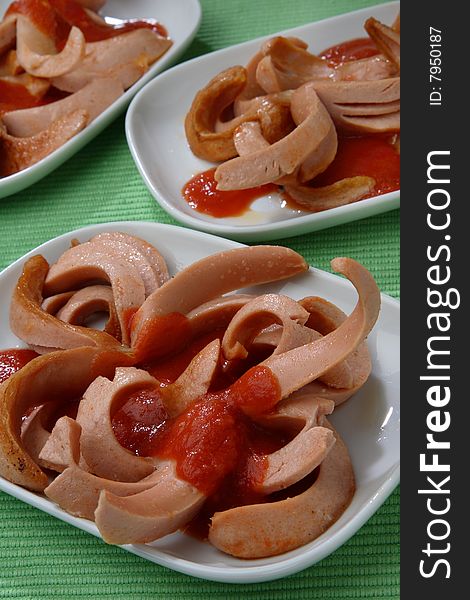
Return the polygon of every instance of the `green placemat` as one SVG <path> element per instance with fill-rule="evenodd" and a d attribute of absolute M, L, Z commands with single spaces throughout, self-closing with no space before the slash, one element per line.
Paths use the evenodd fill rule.
<path fill-rule="evenodd" d="M 381 508 L 351 540 L 329 557 L 303 572 L 278 581 L 242 586 L 205 582 L 176 573 L 134 556 L 118 548 L 107 546 L 92 536 L 88 535 L 0 492 L 0 598 L 168 598 L 186 600 L 210 597 L 216 599 L 237 598 L 241 593 L 248 599 L 332 599 L 399 598 L 399 493 L 397 489 Z M 34 186 L 14 196 L 0 201 L 0 268 L 4 268 L 27 251 L 57 235 L 88 224 L 122 220 L 146 220 L 170 223 L 175 222 L 160 209 L 147 191 L 133 163 L 125 141 L 124 120 L 120 118 L 93 142 L 58 170 Z M 288 2 L 281 0 L 201 0 L 204 14 L 200 31 L 184 58 L 188 58 L 255 37 L 377 3 L 373 0 L 295 0 Z M 383 291 L 394 296 L 399 296 L 399 211 L 386 214 L 321 232 L 279 241 L 303 254 L 312 265 L 329 270 L 329 261 L 333 256 L 346 255 L 358 259 L 372 271 Z"/>

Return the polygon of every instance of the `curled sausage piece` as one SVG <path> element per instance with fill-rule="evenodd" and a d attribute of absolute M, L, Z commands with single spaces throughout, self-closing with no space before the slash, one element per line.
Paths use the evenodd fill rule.
<path fill-rule="evenodd" d="M 147 298 L 135 315 L 132 324 L 132 348 L 137 349 L 152 349 L 152 324 L 156 318 L 176 312 L 185 315 L 206 302 L 223 294 L 248 286 L 282 280 L 308 270 L 308 264 L 299 254 L 287 248 L 276 246 L 253 246 L 224 251 L 202 259 L 179 272 L 169 281 Z"/>
<path fill-rule="evenodd" d="M 116 481 L 99 477 L 82 469 L 73 463 L 59 475 L 45 488 L 44 492 L 47 497 L 58 504 L 62 509 L 73 515 L 85 518 L 93 521 L 101 492 L 106 490 L 117 496 L 128 496 L 137 494 L 154 486 L 160 478 L 160 474 L 156 471 L 140 481 L 128 483 Z"/>
<path fill-rule="evenodd" d="M 375 81 L 355 81 L 339 82 L 325 81 L 312 83 L 316 92 L 326 107 L 339 131 L 347 133 L 374 133 L 395 132 L 400 130 L 400 78 L 392 78 Z"/>
<path fill-rule="evenodd" d="M 270 346 L 274 348 L 271 355 L 281 354 L 290 350 L 315 341 L 321 338 L 322 334 L 311 328 L 294 323 L 290 326 L 290 330 L 287 336 L 283 330 L 283 327 L 274 325 L 263 330 L 253 341 L 253 346 Z M 323 382 L 326 386 L 330 386 L 342 388 L 348 388 L 352 386 L 352 378 L 349 367 L 344 361 L 330 369 L 318 377 L 318 382 Z"/>
<path fill-rule="evenodd" d="M 196 337 L 219 328 L 226 328 L 236 313 L 248 302 L 252 300 L 254 296 L 247 294 L 234 294 L 227 296 L 223 296 L 202 304 L 193 310 L 187 313 L 187 317 L 190 323 L 192 336 Z"/>
<path fill-rule="evenodd" d="M 128 89 L 136 81 L 148 70 L 149 66 L 165 53 L 172 44 L 171 40 L 163 37 L 148 29 L 138 29 L 102 41 L 87 43 L 85 49 L 85 56 L 77 67 L 63 76 L 52 78 L 52 84 L 59 89 L 70 92 L 75 92 L 97 78 L 108 77 L 114 78 L 119 80 L 124 89 Z"/>
<path fill-rule="evenodd" d="M 252 343 L 252 348 L 261 347 L 273 347 L 272 354 L 279 354 L 311 342 L 321 337 L 319 333 L 309 328 L 293 322 L 289 327 L 289 333 L 287 336 L 282 326 L 274 325 L 268 327 L 256 336 Z"/>
<path fill-rule="evenodd" d="M 299 85 L 289 85 L 289 78 L 282 77 L 282 73 L 278 71 L 274 65 L 271 56 L 264 56 L 260 61 L 257 67 L 256 78 L 261 88 L 267 93 L 274 93 L 283 90 L 299 88 Z M 287 79 L 286 83 L 283 79 Z"/>
<path fill-rule="evenodd" d="M 43 308 L 54 305 L 49 301 L 59 297 L 63 297 L 67 298 L 66 303 L 56 312 L 55 316 L 59 319 L 65 322 L 76 325 L 83 325 L 90 316 L 98 312 L 107 312 L 109 316 L 104 328 L 105 332 L 111 335 L 119 341 L 121 338 L 121 331 L 116 309 L 114 303 L 113 293 L 111 287 L 102 285 L 94 285 L 81 289 L 76 292 L 59 294 L 47 299 L 43 303 Z"/>
<path fill-rule="evenodd" d="M 333 432 L 336 442 L 319 467 L 318 477 L 313 485 L 302 494 L 276 502 L 244 506 L 217 513 L 212 517 L 212 522 L 209 532 L 209 541 L 216 547 L 224 552 L 240 558 L 261 558 L 280 554 L 301 546 L 315 539 L 330 527 L 343 513 L 351 502 L 355 489 L 354 476 L 350 458 L 346 447 L 339 435 L 329 424 L 325 423 Z"/>
<path fill-rule="evenodd" d="M 19 64 L 29 73 L 37 77 L 50 78 L 61 76 L 73 70 L 85 55 L 85 37 L 79 28 L 75 26 L 71 28 L 67 41 L 62 51 L 57 53 L 53 38 L 44 33 L 28 18 L 23 15 L 17 14 L 17 53 Z"/>
<path fill-rule="evenodd" d="M 291 174 L 306 161 L 307 165 L 307 171 L 301 175 L 301 179 L 306 176 L 310 178 L 326 169 L 333 159 L 336 152 L 336 134 L 332 120 L 313 88 L 309 83 L 295 91 L 292 96 L 291 107 L 292 116 L 297 126 L 292 132 L 274 144 L 248 155 L 238 157 L 224 163 L 218 167 L 215 173 L 215 178 L 218 183 L 218 189 L 224 190 L 245 189 L 276 181 L 282 177 Z M 323 148 L 323 152 L 317 153 L 318 148 Z M 325 142 L 328 147 L 320 146 Z"/>
<path fill-rule="evenodd" d="M 333 124 L 331 125 L 323 139 L 309 152 L 296 171 L 277 181 L 280 184 L 288 183 L 289 176 L 295 176 L 298 181 L 302 182 L 309 181 L 322 172 L 329 166 L 336 156 L 338 142 L 336 130 Z M 292 102 L 291 107 L 292 113 L 294 120 L 297 124 L 302 123 L 309 118 L 309 106 L 312 101 L 312 96 L 316 93 L 311 81 L 298 89 L 295 94 L 295 101 Z"/>
<path fill-rule="evenodd" d="M 146 458 L 137 456 L 122 446 L 115 437 L 112 425 L 112 416 L 129 395 L 138 390 L 155 388 L 159 384 L 150 374 L 145 371 L 131 367 L 126 368 L 117 368 L 113 381 L 103 377 L 98 377 L 86 390 L 80 403 L 76 421 L 82 428 L 80 446 L 83 457 L 91 472 L 101 477 L 109 479 L 127 482 L 135 482 L 150 474 L 154 469 L 152 462 Z"/>
<path fill-rule="evenodd" d="M 237 128 L 234 135 L 234 143 L 239 155 L 244 156 L 269 148 L 269 143 L 264 137 L 258 122 L 246 122 Z M 278 185 L 298 185 L 297 177 L 303 164 L 291 174 L 280 178 L 274 182 Z M 331 137 L 325 139 L 325 147 L 330 143 Z M 318 152 L 322 152 L 323 144 L 319 145 Z M 336 139 L 336 134 L 332 132 L 333 139 Z"/>
<path fill-rule="evenodd" d="M 174 461 L 163 461 L 159 464 L 157 472 L 160 477 L 158 482 L 150 489 L 125 497 L 120 497 L 113 493 L 105 490 L 101 492 L 98 505 L 95 514 L 95 522 L 103 538 L 107 543 L 116 544 L 145 543 L 153 541 L 174 532 L 189 522 L 195 515 L 205 501 L 205 496 L 192 485 L 178 478 Z"/>
<path fill-rule="evenodd" d="M 230 323 L 227 328 L 222 341 L 222 349 L 226 359 L 231 360 L 239 358 L 243 359 L 247 357 L 249 348 L 259 333 L 264 329 L 274 324 L 282 325 L 282 334 L 279 343 L 286 347 L 293 346 L 285 340 L 292 337 L 297 340 L 295 325 L 302 325 L 308 320 L 308 312 L 300 306 L 297 302 L 286 296 L 275 294 L 265 294 L 254 299 L 239 310 Z"/>
<path fill-rule="evenodd" d="M 40 347 L 44 353 L 52 349 L 66 349 L 84 346 L 119 348 L 119 342 L 106 333 L 66 323 L 49 314 L 42 307 L 44 282 L 49 269 L 48 263 L 41 255 L 33 257 L 27 261 L 13 293 L 10 308 L 10 326 L 14 334 L 27 343 L 35 347 Z"/>
<path fill-rule="evenodd" d="M 240 124 L 246 122 L 248 123 L 255 119 L 259 122 L 262 133 L 266 140 L 270 143 L 274 143 L 289 133 L 294 129 L 295 125 L 291 115 L 290 106 L 290 99 L 291 93 L 283 92 L 285 93 L 274 94 L 258 97 L 246 102 L 246 111 L 240 115 L 229 121 L 224 122 L 217 120 L 215 126 L 216 133 L 229 130 L 233 135 Z"/>
<path fill-rule="evenodd" d="M 103 331 L 114 337 L 118 342 L 121 338 L 121 333 L 120 326 L 115 306 L 111 287 L 104 285 L 92 285 L 75 292 L 74 291 L 61 293 L 47 298 L 42 302 L 41 308 L 46 312 L 55 316 L 60 320 L 75 325 L 81 325 L 92 315 L 97 312 L 109 313 L 108 319 L 104 327 Z"/>
<path fill-rule="evenodd" d="M 231 105 L 245 87 L 247 83 L 247 72 L 243 67 L 235 66 L 224 71 L 215 76 L 195 97 L 185 120 L 185 129 L 187 138 L 192 151 L 198 157 L 215 162 L 229 159 L 237 155 L 233 140 L 234 131 L 240 124 L 250 121 L 259 121 L 264 135 L 269 142 L 273 143 L 289 133 L 295 127 L 290 112 L 290 101 L 288 95 L 259 96 L 248 101 L 243 112 L 236 115 L 233 119 L 226 121 L 221 120 L 222 112 Z"/>
<path fill-rule="evenodd" d="M 321 464 L 335 443 L 335 438 L 331 430 L 323 426 L 324 416 L 331 413 L 334 408 L 334 403 L 305 393 L 301 390 L 278 405 L 276 413 L 269 415 L 262 420 L 264 425 L 271 427 L 278 422 L 284 428 L 290 420 L 294 424 L 303 423 L 303 427 L 293 440 L 277 451 L 267 456 L 267 468 L 263 480 L 256 485 L 256 490 L 264 494 L 269 494 L 288 487 L 298 482 L 310 473 Z"/>
<path fill-rule="evenodd" d="M 42 310 L 43 310 L 49 314 L 54 315 L 70 300 L 75 293 L 74 291 L 70 291 L 54 295 L 44 299 L 41 305 Z M 107 285 L 102 287 L 108 287 Z"/>
<path fill-rule="evenodd" d="M 302 388 L 302 391 L 310 394 L 315 397 L 334 402 L 335 406 L 336 406 L 348 400 L 361 386 L 356 388 L 354 387 L 346 389 L 344 388 L 334 388 L 323 383 L 319 377 L 318 379 L 308 384 Z"/>
<path fill-rule="evenodd" d="M 246 85 L 247 77 L 245 69 L 239 65 L 225 70 L 217 75 L 201 90 L 196 94 L 185 120 L 185 131 L 188 142 L 193 153 L 200 158 L 214 162 L 226 160 L 237 155 L 232 138 L 234 127 L 227 128 L 223 131 L 216 132 L 215 128 L 217 120 L 225 109 L 230 106 Z"/>
<path fill-rule="evenodd" d="M 371 361 L 366 341 L 363 341 L 341 364 L 318 379 L 328 385 L 339 389 L 344 388 L 349 388 L 354 393 L 367 381 L 372 369 Z M 340 309 L 323 298 L 315 297 L 307 297 L 298 302 L 309 312 L 310 316 L 307 323 L 309 327 L 312 327 L 323 335 L 327 335 L 339 327 L 348 318 Z M 336 405 L 342 402 L 340 396 L 333 399 Z M 338 369 L 339 366 L 343 366 L 343 374 Z"/>
<path fill-rule="evenodd" d="M 328 63 L 299 45 L 297 40 L 279 36 L 269 40 L 263 44 L 261 51 L 265 57 L 257 65 L 256 76 L 258 84 L 268 93 L 284 90 L 294 89 L 311 80 L 329 78 L 333 73 L 333 69 Z"/>
<path fill-rule="evenodd" d="M 0 56 L 14 45 L 16 37 L 16 15 L 9 15 L 0 22 Z"/>
<path fill-rule="evenodd" d="M 367 20 L 364 26 L 367 32 L 379 49 L 399 70 L 400 68 L 400 26 L 399 15 L 398 17 L 398 31 L 393 27 L 395 26 L 390 27 L 371 17 Z"/>
<path fill-rule="evenodd" d="M 235 130 L 233 138 L 234 144 L 238 154 L 242 157 L 269 148 L 270 145 L 263 135 L 259 122 L 254 121 L 250 122 L 246 122 L 242 124 Z"/>
<path fill-rule="evenodd" d="M 0 145 L 3 155 L 0 159 L 0 175 L 7 176 L 27 168 L 31 166 L 63 145 L 85 127 L 88 121 L 88 114 L 82 110 L 77 110 L 55 121 L 46 129 L 31 137 L 20 138 L 8 135 L 0 122 Z"/>
<path fill-rule="evenodd" d="M 64 292 L 95 280 L 104 280 L 110 283 L 113 291 L 113 296 L 120 323 L 123 344 L 129 344 L 129 322 L 135 312 L 143 303 L 145 299 L 145 289 L 139 269 L 132 263 L 114 253 L 108 252 L 91 242 L 87 242 L 71 248 L 62 254 L 58 261 L 51 266 L 45 280 L 44 293 L 48 295 Z"/>
<path fill-rule="evenodd" d="M 303 326 L 306 322 L 306 317 L 312 319 L 312 314 L 299 309 L 301 305 L 289 298 L 281 295 L 269 294 L 252 299 L 239 308 L 228 325 L 222 341 L 222 347 L 225 357 L 229 360 L 246 358 L 252 345 L 274 346 L 273 355 L 282 353 L 314 341 L 325 335 L 340 325 L 346 317 L 338 308 L 333 326 L 329 320 L 329 328 L 326 332 L 323 326 L 321 334 L 313 328 Z M 319 379 L 327 385 L 344 388 L 348 388 L 354 385 L 349 365 L 340 363 L 324 373 Z M 306 308 L 317 314 L 320 310 L 317 304 L 310 299 L 305 299 Z M 281 325 L 272 325 L 279 322 Z"/>
<path fill-rule="evenodd" d="M 247 82 L 246 86 L 234 102 L 234 112 L 235 116 L 238 116 L 246 111 L 246 103 L 252 99 L 264 95 L 265 91 L 259 84 L 256 77 L 257 73 L 257 69 L 260 62 L 265 56 L 264 52 L 260 49 L 251 59 L 246 66 Z M 306 49 L 307 45 L 304 41 L 294 37 L 289 37 L 288 40 L 293 44 L 301 48 Z"/>
<path fill-rule="evenodd" d="M 279 381 L 281 398 L 285 398 L 293 392 L 318 378 L 331 369 L 339 364 L 353 352 L 364 340 L 371 330 L 378 316 L 380 305 L 380 292 L 370 272 L 354 260 L 347 258 L 336 258 L 330 263 L 335 271 L 344 275 L 352 282 L 358 293 L 359 297 L 355 309 L 338 328 L 319 339 L 311 343 L 284 353 L 272 356 L 265 360 L 262 365 L 269 368 Z"/>
<path fill-rule="evenodd" d="M 71 465 L 80 463 L 80 448 L 79 444 L 81 432 L 80 425 L 73 419 L 67 416 L 63 416 L 57 420 L 51 432 L 41 450 L 39 456 L 39 463 L 44 467 L 59 472 L 61 472 Z"/>
<path fill-rule="evenodd" d="M 41 464 L 39 458 L 40 453 L 47 441 L 51 432 L 46 429 L 45 425 L 57 408 L 59 403 L 53 402 L 49 402 L 35 408 L 31 412 L 23 421 L 21 427 L 21 439 L 25 449 L 31 457 L 36 463 Z"/>
<path fill-rule="evenodd" d="M 388 79 L 397 76 L 398 71 L 396 66 L 384 56 L 380 55 L 376 55 L 368 58 L 346 62 L 336 67 L 331 79 L 335 81 L 358 81 Z"/>
<path fill-rule="evenodd" d="M 131 243 L 132 236 L 128 236 L 127 240 L 122 237 L 110 235 L 101 237 L 96 236 L 90 240 L 89 244 L 93 245 L 94 249 L 120 257 L 137 268 L 144 285 L 146 297 L 160 287 L 162 279 L 161 272 L 156 272 L 153 265 L 146 255 L 140 249 L 138 245 Z"/>
<path fill-rule="evenodd" d="M 117 365 L 129 363 L 123 352 L 108 351 L 92 348 L 82 347 L 37 357 L 3 383 L 0 387 L 0 475 L 12 482 L 35 491 L 42 491 L 48 484 L 48 478 L 26 450 L 20 438 L 21 422 L 23 415 L 32 407 L 55 401 L 64 402 L 81 396 L 89 384 L 99 375 L 110 375 Z"/>
<path fill-rule="evenodd" d="M 0 51 L 0 77 L 7 76 L 14 76 L 19 74 L 23 72 L 21 65 L 19 65 L 17 58 L 16 50 L 9 50 L 2 55 Z"/>
<path fill-rule="evenodd" d="M 246 66 L 246 79 L 247 77 L 246 85 L 234 101 L 234 105 L 233 107 L 235 116 L 238 116 L 244 112 L 245 112 L 244 103 L 245 101 L 265 94 L 264 89 L 257 83 L 256 74 L 257 67 L 264 54 L 259 50 L 250 60 Z"/>
<path fill-rule="evenodd" d="M 122 232 L 103 232 L 91 238 L 92 242 L 104 240 L 122 242 L 131 247 L 137 252 L 145 257 L 154 273 L 157 281 L 157 287 L 161 286 L 170 278 L 167 266 L 165 260 L 158 250 L 153 245 L 142 239 L 134 235 L 130 235 Z"/>
<path fill-rule="evenodd" d="M 81 90 L 61 100 L 41 106 L 13 111 L 5 113 L 2 118 L 10 134 L 19 137 L 26 137 L 34 135 L 45 129 L 58 119 L 78 109 L 82 109 L 86 111 L 88 118 L 87 125 L 91 122 L 118 98 L 122 95 L 124 91 L 119 81 L 107 78 L 101 78 L 89 83 Z"/>
<path fill-rule="evenodd" d="M 285 192 L 299 204 L 306 209 L 312 212 L 318 212 L 352 203 L 365 198 L 373 192 L 376 183 L 373 178 L 365 176 L 357 176 L 350 178 L 346 178 L 327 186 L 318 187 L 318 188 L 313 187 L 288 184 L 284 186 Z"/>
<path fill-rule="evenodd" d="M 177 416 L 186 410 L 190 404 L 208 392 L 211 383 L 217 368 L 220 354 L 220 341 L 217 339 L 211 342 L 196 355 L 185 370 L 174 383 L 169 385 L 165 388 L 164 399 L 164 404 L 167 411 L 170 416 Z"/>

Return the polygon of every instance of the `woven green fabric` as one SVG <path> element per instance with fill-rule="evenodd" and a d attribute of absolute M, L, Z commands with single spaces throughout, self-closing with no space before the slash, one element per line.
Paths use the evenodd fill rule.
<path fill-rule="evenodd" d="M 214 600 L 236 598 L 242 593 L 247 599 L 392 599 L 399 598 L 399 492 L 397 489 L 384 505 L 349 542 L 318 564 L 296 575 L 274 582 L 240 587 L 197 580 L 160 567 L 102 542 L 0 492 L 0 598 L 48 599 L 53 598 L 173 598 L 183 600 L 211 596 Z M 94 141 L 53 174 L 21 193 L 0 201 L 0 268 L 4 268 L 27 251 L 57 235 L 88 224 L 122 220 L 146 220 L 168 223 L 175 222 L 159 208 L 146 189 L 134 165 L 126 144 L 123 118 L 120 118 Z M 204 15 L 200 31 L 183 59 L 188 58 L 268 33 L 374 4 L 377 0 L 256 0 L 202 0 Z M 329 259 L 344 254 L 358 259 L 372 271 L 383 291 L 394 296 L 399 296 L 399 212 L 393 212 L 317 233 L 284 240 L 280 242 L 300 252 L 314 265 L 329 270 Z"/>

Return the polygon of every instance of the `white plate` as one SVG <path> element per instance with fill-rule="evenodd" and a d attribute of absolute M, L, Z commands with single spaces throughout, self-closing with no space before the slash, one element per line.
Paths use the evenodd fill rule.
<path fill-rule="evenodd" d="M 276 34 L 264 37 L 212 53 L 181 64 L 157 78 L 137 95 L 129 107 L 126 119 L 126 133 L 130 149 L 137 166 L 148 188 L 162 208 L 179 221 L 193 228 L 242 241 L 258 241 L 278 239 L 330 227 L 397 208 L 399 204 L 399 192 L 394 192 L 316 214 L 291 210 L 281 206 L 282 199 L 276 194 L 257 200 L 248 212 L 239 217 L 216 218 L 194 211 L 182 197 L 181 191 L 186 182 L 194 175 L 214 165 L 194 156 L 188 146 L 184 131 L 184 118 L 196 93 L 215 75 L 224 69 L 237 64 L 245 64 L 259 48 L 262 41 Z M 399 2 L 392 2 L 324 20 L 282 32 L 282 35 L 297 36 L 309 43 L 311 52 L 318 52 L 332 45 L 349 39 L 366 36 L 362 25 L 370 15 L 388 23 L 392 23 L 399 10 Z"/>
<path fill-rule="evenodd" d="M 145 75 L 141 78 L 87 127 L 61 147 L 31 167 L 7 177 L 0 178 L 0 198 L 6 197 L 31 185 L 47 175 L 71 157 L 95 137 L 119 115 L 123 112 L 137 92 L 156 75 L 175 62 L 188 46 L 196 34 L 201 18 L 201 8 L 198 0 L 135 0 L 131 2 L 127 0 L 108 0 L 102 10 L 102 14 L 122 19 L 141 18 L 155 18 L 164 25 L 173 43 L 167 53 L 153 64 Z M 0 17 L 4 14 L 11 2 L 10 0 L 0 0 Z"/>
<path fill-rule="evenodd" d="M 253 560 L 241 560 L 225 555 L 210 545 L 180 533 L 176 533 L 150 545 L 128 545 L 123 548 L 156 563 L 187 574 L 211 580 L 240 583 L 272 580 L 300 571 L 327 556 L 351 537 L 383 503 L 399 482 L 399 302 L 383 294 L 380 317 L 368 340 L 373 366 L 372 376 L 362 390 L 332 415 L 332 422 L 344 438 L 350 451 L 356 477 L 357 490 L 350 506 L 335 524 L 316 540 L 300 548 L 276 557 Z M 8 302 L 25 260 L 32 255 L 40 253 L 52 262 L 70 246 L 70 242 L 74 237 L 84 242 L 100 231 L 124 231 L 141 237 L 154 244 L 163 253 L 172 274 L 189 264 L 212 253 L 240 246 L 238 243 L 179 227 L 150 223 L 124 222 L 90 226 L 64 235 L 44 244 L 17 261 L 0 274 L 0 296 L 5 300 L 0 305 L 0 348 L 21 346 L 17 338 L 10 332 L 8 322 Z M 256 288 L 264 291 L 281 292 L 298 299 L 311 294 L 323 296 L 349 313 L 355 305 L 356 295 L 351 284 L 343 278 L 312 268 L 309 272 L 290 281 Z M 28 491 L 8 482 L 0 477 L 0 489 L 42 510 L 99 537 L 97 529 L 92 522 L 69 515 L 43 496 Z"/>

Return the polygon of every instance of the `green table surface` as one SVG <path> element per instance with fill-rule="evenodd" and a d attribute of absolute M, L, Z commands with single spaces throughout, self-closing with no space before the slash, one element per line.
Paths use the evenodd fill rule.
<path fill-rule="evenodd" d="M 181 600 L 210 597 L 214 599 L 236 598 L 241 594 L 247 599 L 328 599 L 399 598 L 399 492 L 397 489 L 374 516 L 344 545 L 330 556 L 305 571 L 277 581 L 242 586 L 202 581 L 166 569 L 103 542 L 0 492 L 0 598 L 173 598 Z M 56 171 L 29 189 L 0 201 L 0 269 L 5 267 L 31 249 L 57 235 L 90 224 L 122 220 L 141 220 L 175 223 L 154 201 L 137 172 L 127 146 L 122 116 L 88 146 Z M 203 18 L 199 33 L 182 60 L 262 35 L 375 4 L 374 0 L 202 0 Z M 337 255 L 350 256 L 359 260 L 372 271 L 382 291 L 396 297 L 399 293 L 399 210 L 339 227 L 279 241 L 303 254 L 312 265 L 330 271 L 329 260 Z"/>

